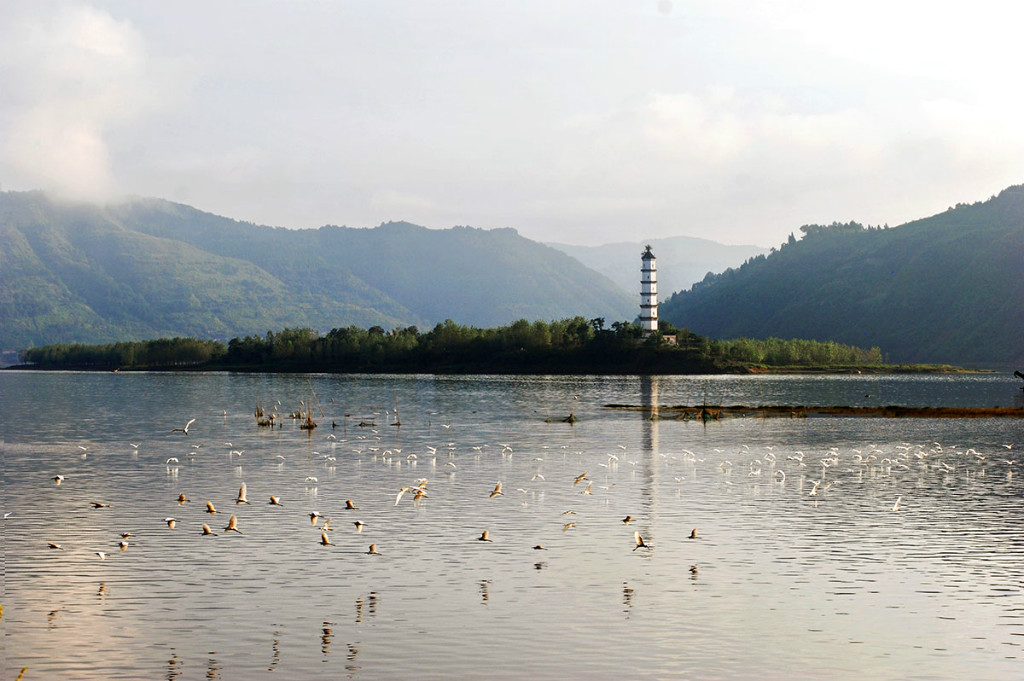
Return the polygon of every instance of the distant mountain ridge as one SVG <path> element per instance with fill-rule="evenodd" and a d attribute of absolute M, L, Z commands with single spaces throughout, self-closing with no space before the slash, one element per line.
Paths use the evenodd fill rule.
<path fill-rule="evenodd" d="M 1024 186 L 1013 186 L 984 202 L 961 204 L 937 215 L 892 228 L 865 228 L 857 223 L 803 226 L 804 238 L 791 240 L 766 256 L 756 256 L 742 266 L 707 278 L 687 291 L 678 292 L 662 305 L 659 316 L 677 325 L 714 338 L 773 337 L 829 340 L 864 347 L 880 346 L 890 362 L 924 362 L 1006 367 L 1024 365 Z"/>
<path fill-rule="evenodd" d="M 407 223 L 387 223 L 371 230 L 329 226 L 318 229 L 292 230 L 240 222 L 160 199 L 140 199 L 104 206 L 56 201 L 41 192 L 0 192 L 0 349 L 66 342 L 92 343 L 182 335 L 209 338 L 228 338 L 290 327 L 307 327 L 323 331 L 349 325 L 391 327 L 434 324 L 448 318 L 462 324 L 491 327 L 521 319 L 556 319 L 580 315 L 618 320 L 633 319 L 638 308 L 633 299 L 605 278 L 561 252 L 525 238 L 513 230 L 483 230 L 466 227 L 432 230 Z"/>
<path fill-rule="evenodd" d="M 674 292 L 687 289 L 710 273 L 716 273 L 741 264 L 748 258 L 769 252 L 769 248 L 752 245 L 728 245 L 702 238 L 686 236 L 612 243 L 596 246 L 584 246 L 556 243 L 546 244 L 572 256 L 588 267 L 608 277 L 626 291 L 639 295 L 640 277 L 640 255 L 646 245 L 651 245 L 656 258 L 659 299 L 664 300 Z"/>

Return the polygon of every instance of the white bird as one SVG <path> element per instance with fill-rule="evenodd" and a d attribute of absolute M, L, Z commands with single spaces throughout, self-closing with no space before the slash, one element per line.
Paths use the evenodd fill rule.
<path fill-rule="evenodd" d="M 652 547 L 646 543 L 642 537 L 639 532 L 635 532 L 634 537 L 636 545 L 634 551 L 640 548 L 652 549 Z"/>
<path fill-rule="evenodd" d="M 171 517 L 168 517 L 164 519 L 169 529 L 173 530 L 175 528 L 176 522 L 177 522 L 175 518 Z"/>
<path fill-rule="evenodd" d="M 106 560 L 107 553 L 100 551 L 95 551 L 97 552 L 93 552 L 101 559 L 99 560 Z"/>
<path fill-rule="evenodd" d="M 189 429 L 196 420 L 196 418 L 192 418 L 187 422 L 183 428 L 175 428 L 171 430 L 172 433 L 177 432 L 182 432 L 186 435 L 190 434 L 189 433 Z"/>
<path fill-rule="evenodd" d="M 892 508 L 892 511 L 899 511 L 902 496 L 899 496 L 894 504 Z"/>
<path fill-rule="evenodd" d="M 204 523 L 202 525 L 202 533 L 204 536 L 208 535 L 212 535 L 216 536 L 216 533 L 212 530 L 208 524 Z"/>
<path fill-rule="evenodd" d="M 247 487 L 245 482 L 242 482 L 239 491 L 238 496 L 236 499 L 236 504 L 251 504 L 247 499 Z"/>
<path fill-rule="evenodd" d="M 321 539 L 320 541 L 321 545 L 326 546 L 333 545 L 329 537 L 326 532 L 321 532 Z"/>
<path fill-rule="evenodd" d="M 489 498 L 493 498 L 499 495 L 503 495 L 502 488 L 502 484 L 499 480 L 496 484 L 492 492 L 490 493 Z"/>
<path fill-rule="evenodd" d="M 237 526 L 237 518 L 235 515 L 231 515 L 227 526 L 224 531 L 234 531 L 240 534 L 244 534 Z"/>

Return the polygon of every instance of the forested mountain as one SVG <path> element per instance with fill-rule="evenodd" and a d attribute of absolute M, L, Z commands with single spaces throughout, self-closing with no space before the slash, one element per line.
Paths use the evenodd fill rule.
<path fill-rule="evenodd" d="M 791 239 L 769 255 L 752 258 L 740 267 L 709 276 L 688 291 L 678 292 L 662 305 L 659 316 L 677 325 L 714 338 L 773 337 L 829 340 L 864 347 L 879 346 L 890 362 L 927 362 L 990 366 L 1024 365 L 1024 186 L 1014 186 L 985 202 L 958 205 L 940 214 L 892 228 L 866 228 L 856 223 L 804 226 L 802 239 Z"/>
<path fill-rule="evenodd" d="M 693 284 L 702 280 L 709 273 L 716 273 L 739 265 L 749 258 L 768 252 L 767 248 L 751 245 L 726 245 L 706 239 L 686 236 L 673 237 L 631 242 L 614 243 L 597 246 L 583 246 L 555 243 L 547 244 L 575 258 L 588 267 L 606 276 L 630 293 L 639 292 L 640 270 L 640 255 L 646 245 L 651 245 L 656 259 L 659 298 L 663 300 L 674 292 L 690 288 Z"/>
<path fill-rule="evenodd" d="M 561 252 L 520 236 L 513 230 L 482 230 L 464 227 L 436 231 L 405 223 L 389 223 L 371 230 L 327 226 L 310 230 L 288 230 L 236 221 L 163 200 L 143 199 L 104 206 L 57 201 L 40 192 L 1 192 L 0 197 L 0 348 L 14 349 L 50 343 L 77 342 L 91 343 L 170 336 L 227 338 L 289 327 L 307 327 L 323 331 L 339 327 L 430 325 L 448 318 L 468 325 L 493 326 L 521 319 L 553 319 L 579 315 L 625 321 L 636 316 L 636 301 L 609 281 Z"/>

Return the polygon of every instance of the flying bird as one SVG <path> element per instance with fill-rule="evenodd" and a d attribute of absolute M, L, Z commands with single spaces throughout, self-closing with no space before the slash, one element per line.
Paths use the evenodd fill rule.
<path fill-rule="evenodd" d="M 634 536 L 636 544 L 634 551 L 640 548 L 652 549 L 652 547 L 646 543 L 642 537 L 639 532 L 635 532 Z"/>
<path fill-rule="evenodd" d="M 47 546 L 51 549 L 61 550 L 65 550 L 63 546 L 57 543 L 53 542 L 47 542 Z"/>
<path fill-rule="evenodd" d="M 562 530 L 563 532 L 567 531 L 576 527 L 576 523 L 574 522 L 570 522 L 563 525 Z"/>
<path fill-rule="evenodd" d="M 177 522 L 175 518 L 172 517 L 168 517 L 163 520 L 167 523 L 168 528 L 172 530 L 175 529 L 176 523 Z"/>
<path fill-rule="evenodd" d="M 502 488 L 502 484 L 499 480 L 495 486 L 492 492 L 490 493 L 489 498 L 493 498 L 499 495 L 503 495 Z"/>
<path fill-rule="evenodd" d="M 321 517 L 320 513 L 316 511 L 309 513 L 310 522 L 311 520 L 311 525 L 316 525 L 317 521 L 317 519 Z"/>
<path fill-rule="evenodd" d="M 484 530 L 481 535 L 478 539 L 480 541 L 486 542 L 490 542 L 494 541 L 489 538 L 489 532 L 488 530 Z"/>
<path fill-rule="evenodd" d="M 689 536 L 690 539 L 697 539 L 698 537 L 697 529 L 693 528 Z"/>
<path fill-rule="evenodd" d="M 358 510 L 354 503 L 351 499 L 347 499 L 345 503 L 346 503 L 345 510 Z"/>
<path fill-rule="evenodd" d="M 281 506 L 283 505 L 280 501 L 279 497 L 271 495 L 270 498 L 269 505 L 276 505 Z"/>
<path fill-rule="evenodd" d="M 377 550 L 376 544 L 371 544 L 369 547 L 368 551 L 366 553 L 369 555 L 381 555 Z"/>
<path fill-rule="evenodd" d="M 175 428 L 171 430 L 172 433 L 177 432 L 182 432 L 186 435 L 190 434 L 189 433 L 189 429 L 196 420 L 197 419 L 193 418 L 187 422 L 183 428 Z"/>
<path fill-rule="evenodd" d="M 247 487 L 245 482 L 242 482 L 239 491 L 238 496 L 236 499 L 236 504 L 247 504 L 251 503 L 247 500 Z"/>
<path fill-rule="evenodd" d="M 123 540 L 118 543 L 119 548 L 121 552 L 125 552 L 129 545 L 129 543 L 127 540 Z"/>
<path fill-rule="evenodd" d="M 586 478 L 589 472 L 584 472 L 576 477 L 574 481 L 573 486 L 575 486 L 580 483 L 580 482 Z"/>
<path fill-rule="evenodd" d="M 321 532 L 320 544 L 324 546 L 328 546 L 332 544 L 329 537 L 326 532 Z"/>
<path fill-rule="evenodd" d="M 182 505 L 187 502 L 190 503 L 191 501 L 184 493 L 180 493 L 178 496 L 178 505 Z"/>
<path fill-rule="evenodd" d="M 206 503 L 206 513 L 211 514 L 215 514 L 218 512 L 215 508 L 211 501 L 208 500 Z"/>
<path fill-rule="evenodd" d="M 622 519 L 623 524 L 628 524 L 633 521 L 633 517 L 631 515 L 627 515 L 626 517 Z"/>
<path fill-rule="evenodd" d="M 101 502 L 97 501 L 93 501 L 92 503 L 91 501 L 92 506 L 96 509 L 105 508 L 111 508 L 110 504 L 108 504 Z"/>
<path fill-rule="evenodd" d="M 364 523 L 360 521 L 356 520 L 358 521 L 354 521 L 353 525 L 355 526 L 357 532 L 362 532 L 362 528 L 364 527 Z"/>
<path fill-rule="evenodd" d="M 228 524 L 225 528 L 225 533 L 229 531 L 234 531 L 240 534 L 244 534 L 237 526 L 237 516 L 231 514 Z"/>
<path fill-rule="evenodd" d="M 212 530 L 208 524 L 204 523 L 202 525 L 202 535 L 206 536 L 207 535 L 212 535 L 216 536 L 216 533 Z"/>
<path fill-rule="evenodd" d="M 93 552 L 101 559 L 99 560 L 106 560 L 107 553 L 100 551 L 95 551 L 97 552 Z"/>
<path fill-rule="evenodd" d="M 53 479 L 56 485 L 61 485 L 65 478 L 63 475 L 56 475 Z"/>
<path fill-rule="evenodd" d="M 899 496 L 894 504 L 892 508 L 892 511 L 899 511 L 901 502 L 902 496 Z"/>

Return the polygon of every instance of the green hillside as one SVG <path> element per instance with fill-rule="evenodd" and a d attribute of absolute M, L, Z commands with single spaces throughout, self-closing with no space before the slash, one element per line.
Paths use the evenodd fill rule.
<path fill-rule="evenodd" d="M 399 222 L 368 230 L 327 227 L 315 230 L 288 230 L 235 221 L 162 200 L 143 199 L 107 206 L 58 202 L 39 192 L 0 192 L 0 348 L 13 349 L 52 343 L 94 343 L 172 336 L 227 338 L 289 327 L 314 328 L 427 325 L 448 319 L 486 327 L 520 319 L 552 319 L 577 314 L 627 320 L 635 314 L 633 300 L 608 280 L 561 253 L 519 236 L 514 230 L 430 230 Z"/>
<path fill-rule="evenodd" d="M 828 340 L 864 347 L 880 346 L 889 361 L 1003 366 L 1024 364 L 1024 186 L 1013 186 L 987 201 L 970 205 L 960 204 L 938 215 L 893 228 L 866 228 L 856 223 L 804 226 L 801 240 L 792 239 L 768 255 L 751 258 L 741 267 L 710 276 L 687 291 L 678 292 L 662 305 L 659 316 L 677 325 L 715 338 L 774 337 Z"/>

